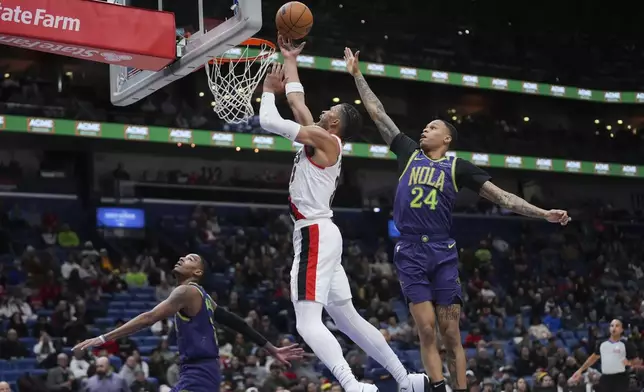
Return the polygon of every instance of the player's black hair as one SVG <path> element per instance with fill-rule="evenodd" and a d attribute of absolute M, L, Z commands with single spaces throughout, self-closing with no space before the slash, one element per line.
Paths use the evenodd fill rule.
<path fill-rule="evenodd" d="M 347 103 L 343 103 L 339 105 L 340 109 L 341 125 L 340 131 L 343 139 L 346 140 L 350 139 L 352 135 L 356 135 L 360 132 L 363 123 L 362 116 L 358 110 L 354 106 Z"/>
<path fill-rule="evenodd" d="M 450 135 L 452 138 L 452 142 L 449 144 L 452 144 L 456 142 L 458 138 L 458 132 L 455 126 L 449 122 L 445 120 L 441 120 L 448 129 L 450 131 Z"/>
<path fill-rule="evenodd" d="M 211 267 L 208 261 L 201 255 L 197 254 L 201 260 L 203 273 L 198 282 L 207 292 L 213 291 L 214 289 L 212 281 L 213 281 L 213 275 Z"/>

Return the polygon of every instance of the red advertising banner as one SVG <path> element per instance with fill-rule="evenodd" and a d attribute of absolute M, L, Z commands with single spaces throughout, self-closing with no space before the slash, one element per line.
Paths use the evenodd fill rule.
<path fill-rule="evenodd" d="M 52 53 L 87 60 L 156 71 L 160 70 L 175 60 L 176 50 L 175 22 L 173 13 L 135 8 L 95 1 L 67 0 L 0 0 L 0 44 Z"/>

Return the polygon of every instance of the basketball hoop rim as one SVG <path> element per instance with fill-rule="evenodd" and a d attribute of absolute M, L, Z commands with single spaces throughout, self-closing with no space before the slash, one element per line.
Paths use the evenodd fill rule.
<path fill-rule="evenodd" d="M 274 50 L 263 53 L 256 56 L 236 58 L 232 58 L 216 57 L 212 58 L 209 62 L 210 64 L 215 63 L 219 64 L 230 63 L 236 63 L 251 62 L 260 59 L 266 58 L 272 56 L 275 52 L 277 48 L 274 43 L 265 39 L 252 37 L 244 41 L 237 46 L 255 47 L 259 47 L 266 46 Z"/>

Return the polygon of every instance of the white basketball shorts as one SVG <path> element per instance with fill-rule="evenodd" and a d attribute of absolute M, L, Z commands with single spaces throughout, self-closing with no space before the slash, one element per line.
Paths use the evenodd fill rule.
<path fill-rule="evenodd" d="M 352 298 L 350 286 L 345 270 L 341 264 L 343 243 L 340 231 L 331 219 L 296 221 L 293 237 L 294 257 L 291 273 L 291 297 L 293 302 L 304 300 L 318 302 L 326 306 L 329 303 L 344 301 Z"/>

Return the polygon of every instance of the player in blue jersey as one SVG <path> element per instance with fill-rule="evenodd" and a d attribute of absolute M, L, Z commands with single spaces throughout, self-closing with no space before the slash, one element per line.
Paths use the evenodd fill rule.
<path fill-rule="evenodd" d="M 346 67 L 354 78 L 364 105 L 385 141 L 397 157 L 400 173 L 400 178 L 394 203 L 394 223 L 402 235 L 395 248 L 394 259 L 403 293 L 410 305 L 410 310 L 418 327 L 423 362 L 436 392 L 444 392 L 446 388 L 442 373 L 442 364 L 437 346 L 435 326 L 436 320 L 448 353 L 448 364 L 453 380 L 454 392 L 466 390 L 466 358 L 461 342 L 459 323 L 463 299 L 458 269 L 458 254 L 455 242 L 450 236 L 452 213 L 458 190 L 466 187 L 487 199 L 509 210 L 525 216 L 544 219 L 550 222 L 565 225 L 571 220 L 565 210 L 544 210 L 532 205 L 518 196 L 502 190 L 492 183 L 489 174 L 465 160 L 447 156 L 449 145 L 457 139 L 457 129 L 444 120 L 435 120 L 426 125 L 418 142 L 402 134 L 385 111 L 382 104 L 369 87 L 359 69 L 357 55 L 347 48 L 345 52 Z"/>
<path fill-rule="evenodd" d="M 173 271 L 179 282 L 179 286 L 173 290 L 169 297 L 153 309 L 130 320 L 122 326 L 104 335 L 87 340 L 77 345 L 73 350 L 83 350 L 131 335 L 140 330 L 150 327 L 157 322 L 174 316 L 181 364 L 179 382 L 171 391 L 192 392 L 210 392 L 219 390 L 221 379 L 219 364 L 219 349 L 217 340 L 215 323 L 229 327 L 265 349 L 281 363 L 289 365 L 289 361 L 302 358 L 304 351 L 296 344 L 279 348 L 274 346 L 238 316 L 218 306 L 199 283 L 207 274 L 207 262 L 198 254 L 188 254 L 177 262 Z"/>

